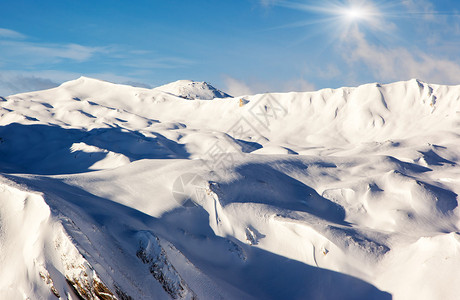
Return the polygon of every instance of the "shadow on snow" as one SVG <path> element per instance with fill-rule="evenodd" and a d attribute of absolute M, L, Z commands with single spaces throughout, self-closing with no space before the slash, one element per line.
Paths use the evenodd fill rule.
<path fill-rule="evenodd" d="M 78 187 L 69 185 L 58 179 L 46 177 L 35 177 L 23 178 L 7 174 L 6 177 L 40 191 L 44 192 L 46 201 L 51 208 L 54 216 L 59 216 L 66 227 L 65 219 L 71 219 L 67 224 L 67 229 L 79 246 L 84 248 L 109 250 L 113 253 L 113 249 L 120 249 L 123 256 L 117 260 L 117 265 L 121 267 L 125 265 L 137 270 L 135 277 L 146 278 L 143 272 L 148 272 L 140 261 L 136 261 L 136 246 L 139 242 L 135 240 L 136 232 L 146 230 L 172 243 L 196 266 L 211 278 L 218 278 L 217 282 L 225 281 L 244 294 L 261 299 L 392 299 L 391 295 L 360 279 L 344 274 L 311 266 L 243 243 L 235 239 L 216 236 L 209 224 L 209 215 L 202 207 L 180 207 L 165 214 L 160 218 L 155 218 L 137 210 L 94 195 Z M 104 266 L 104 261 L 98 261 L 98 255 L 86 258 L 97 267 Z M 105 240 L 113 244 L 108 246 L 100 245 Z M 102 227 L 102 231 L 93 229 Z"/>
<path fill-rule="evenodd" d="M 25 125 L 15 123 L 0 127 L 0 171 L 10 173 L 24 173 L 46 175 L 71 174 L 92 171 L 91 166 L 107 157 L 109 151 L 123 159 L 131 161 L 146 159 L 186 158 L 190 155 L 186 151 L 184 146 L 168 139 L 157 133 L 155 138 L 147 137 L 142 134 L 115 127 L 94 129 L 88 131 L 80 129 L 66 129 L 61 127 L 48 125 Z"/>

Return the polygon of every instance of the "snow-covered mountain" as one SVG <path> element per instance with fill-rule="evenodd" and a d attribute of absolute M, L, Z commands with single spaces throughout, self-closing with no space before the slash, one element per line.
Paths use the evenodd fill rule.
<path fill-rule="evenodd" d="M 189 80 L 181 80 L 174 82 L 154 88 L 156 90 L 161 91 L 187 99 L 192 100 L 196 99 L 205 100 L 211 100 L 217 98 L 230 98 L 231 96 L 215 88 L 211 85 L 206 82 L 197 82 Z"/>
<path fill-rule="evenodd" d="M 261 94 L 241 98 L 202 97 L 200 93 L 175 91 L 173 86 L 187 86 L 182 83 L 173 83 L 171 88 L 146 89 L 114 84 L 83 77 L 52 89 L 0 98 L 0 299 L 384 299 L 456 299 L 460 291 L 460 245 L 458 196 L 460 192 L 460 86 L 433 85 L 414 80 L 383 85 L 375 84 L 305 93 Z"/>

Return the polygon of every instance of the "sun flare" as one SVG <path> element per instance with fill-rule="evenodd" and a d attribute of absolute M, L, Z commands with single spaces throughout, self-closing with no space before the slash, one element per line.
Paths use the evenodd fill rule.
<path fill-rule="evenodd" d="M 356 20 L 364 18 L 366 16 L 366 12 L 362 9 L 358 8 L 348 8 L 350 9 L 346 9 L 343 14 L 344 14 L 345 17 L 350 20 Z"/>
<path fill-rule="evenodd" d="M 343 7 L 337 11 L 338 15 L 344 19 L 348 22 L 367 21 L 371 21 L 373 16 L 377 17 L 378 14 L 377 9 L 368 3 L 366 4 L 358 6 L 353 6 Z"/>

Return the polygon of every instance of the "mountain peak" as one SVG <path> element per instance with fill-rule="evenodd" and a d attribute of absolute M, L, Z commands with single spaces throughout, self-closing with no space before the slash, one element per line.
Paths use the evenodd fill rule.
<path fill-rule="evenodd" d="M 212 85 L 206 82 L 201 82 L 189 80 L 179 80 L 174 82 L 172 82 L 153 89 L 156 90 L 168 93 L 187 99 L 192 100 L 196 99 L 203 100 L 211 100 L 215 98 L 227 98 L 231 97 L 230 95 L 213 87 Z"/>

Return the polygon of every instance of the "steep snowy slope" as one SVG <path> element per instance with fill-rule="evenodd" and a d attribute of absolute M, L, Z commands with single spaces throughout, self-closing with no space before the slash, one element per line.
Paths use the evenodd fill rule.
<path fill-rule="evenodd" d="M 128 87 L 83 77 L 53 89 L 10 96 L 0 102 L 0 297 L 9 299 L 60 298 L 111 299 L 261 299 L 455 299 L 460 292 L 460 245 L 458 195 L 460 191 L 460 137 L 460 86 L 431 85 L 415 80 L 384 85 L 376 84 L 306 93 L 263 94 L 240 98 L 189 101 L 174 91 Z"/>

